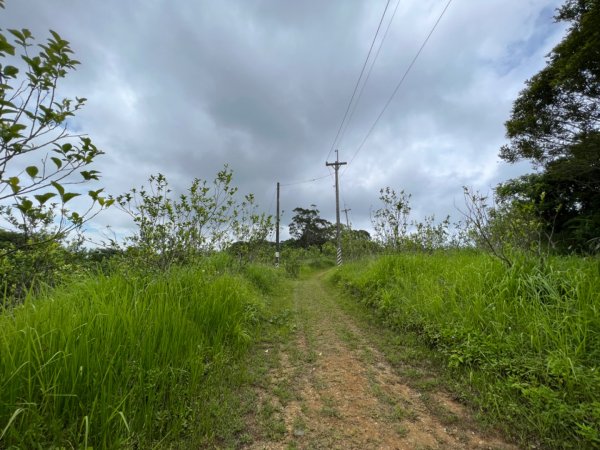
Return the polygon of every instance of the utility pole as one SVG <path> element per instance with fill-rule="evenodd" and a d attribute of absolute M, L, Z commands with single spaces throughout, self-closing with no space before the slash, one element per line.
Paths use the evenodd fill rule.
<path fill-rule="evenodd" d="M 350 209 L 346 208 L 341 211 L 344 212 L 346 217 L 347 228 L 350 229 L 350 225 L 348 217 L 348 212 L 352 210 Z"/>
<path fill-rule="evenodd" d="M 279 267 L 280 261 L 280 242 L 279 237 L 280 221 L 280 184 L 281 183 L 277 182 L 277 186 L 276 215 L 276 244 L 275 263 L 275 267 Z"/>
<path fill-rule="evenodd" d="M 339 267 L 342 263 L 341 238 L 340 231 L 340 219 L 339 196 L 339 186 L 338 175 L 339 167 L 348 163 L 344 162 L 339 162 L 339 153 L 336 148 L 336 160 L 334 163 L 330 163 L 326 162 L 326 166 L 333 166 L 335 170 L 335 177 L 336 199 L 336 229 L 337 251 L 337 255 L 336 262 Z"/>

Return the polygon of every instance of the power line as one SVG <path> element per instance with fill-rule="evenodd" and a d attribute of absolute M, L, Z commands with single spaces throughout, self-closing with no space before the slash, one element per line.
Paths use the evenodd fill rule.
<path fill-rule="evenodd" d="M 309 183 L 318 181 L 327 178 L 331 176 L 331 172 L 329 174 L 319 177 L 302 181 L 298 181 L 279 185 L 282 187 L 292 186 L 296 185 Z"/>
<path fill-rule="evenodd" d="M 437 27 L 453 0 L 449 0 L 436 21 L 414 57 L 397 85 L 381 111 L 353 155 L 349 162 L 350 165 L 361 150 L 377 124 L 391 103 L 393 99 L 409 73 Z M 346 172 L 344 171 L 342 175 Z"/>
<path fill-rule="evenodd" d="M 356 111 L 358 105 L 362 97 L 365 88 L 367 84 L 375 64 L 388 34 L 390 28 L 398 9 L 401 0 L 398 0 L 395 7 L 391 17 L 387 25 L 386 30 L 380 42 L 376 53 L 372 61 L 364 81 L 359 92 L 357 99 L 354 103 L 347 121 L 340 135 L 338 142 L 341 144 L 346 131 L 352 121 L 354 115 Z"/>
<path fill-rule="evenodd" d="M 336 144 L 340 135 L 340 133 L 348 115 L 351 106 L 362 78 L 369 59 L 381 27 L 384 18 L 388 8 L 391 0 L 387 0 L 387 2 L 380 20 L 374 37 L 369 50 L 358 79 L 355 86 L 351 97 L 342 120 L 339 127 L 326 159 L 328 159 Z"/>

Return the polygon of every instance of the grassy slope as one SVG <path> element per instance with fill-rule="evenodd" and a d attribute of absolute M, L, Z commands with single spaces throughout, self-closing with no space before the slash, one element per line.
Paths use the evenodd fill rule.
<path fill-rule="evenodd" d="M 243 408 L 243 400 L 236 395 L 236 389 L 249 380 L 241 359 L 269 314 L 268 295 L 281 280 L 270 268 L 248 267 L 240 273 L 233 273 L 220 262 L 209 261 L 200 267 L 177 269 L 164 276 L 152 279 L 119 275 L 91 277 L 27 302 L 21 307 L 0 314 L 0 447 L 47 448 L 51 446 L 85 448 L 146 447 L 181 442 L 185 445 L 217 445 L 221 441 L 234 438 L 241 428 L 238 417 L 230 410 Z"/>
<path fill-rule="evenodd" d="M 598 261 L 573 258 L 551 258 L 540 264 L 523 258 L 510 270 L 485 255 L 466 253 L 388 256 L 366 263 L 348 265 L 334 273 L 333 280 L 377 313 L 381 319 L 400 333 L 416 335 L 421 342 L 437 350 L 470 399 L 490 418 L 505 423 L 508 430 L 523 441 L 536 442 L 550 448 L 591 448 L 600 445 L 600 406 L 597 395 L 600 390 L 600 281 Z"/>

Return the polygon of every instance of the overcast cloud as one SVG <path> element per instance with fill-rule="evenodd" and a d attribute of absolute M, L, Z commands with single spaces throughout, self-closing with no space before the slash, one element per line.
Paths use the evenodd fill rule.
<path fill-rule="evenodd" d="M 87 105 L 73 124 L 106 152 L 96 163 L 108 192 L 116 195 L 144 182 L 150 174 L 161 172 L 181 190 L 196 177 L 210 180 L 226 162 L 234 170 L 234 180 L 243 192 L 254 192 L 263 210 L 274 215 L 276 181 L 287 184 L 328 175 L 325 163 L 387 0 L 193 0 L 7 0 L 6 10 L 0 10 L 0 28 L 30 28 L 40 43 L 52 28 L 70 43 L 82 65 L 62 83 L 64 95 L 88 97 Z M 552 22 L 559 0 L 454 0 L 400 90 L 356 157 L 351 159 L 448 0 L 400 0 L 398 9 L 353 118 L 338 146 L 341 160 L 350 162 L 341 178 L 342 198 L 355 228 L 370 229 L 369 210 L 377 206 L 379 188 L 387 186 L 412 193 L 413 218 L 420 219 L 427 214 L 460 216 L 453 205 L 461 203 L 463 184 L 487 191 L 502 181 L 529 170 L 526 164 L 511 166 L 499 160 L 497 151 L 505 141 L 503 125 L 524 82 L 545 66 L 545 56 L 564 34 L 564 26 Z M 332 176 L 317 181 L 282 187 L 283 225 L 289 224 L 293 207 L 316 204 L 326 219 L 335 221 L 335 200 Z M 116 210 L 103 213 L 88 228 L 99 230 L 109 223 L 121 235 L 128 232 L 129 221 Z M 398 0 L 391 0 L 384 30 Z"/>

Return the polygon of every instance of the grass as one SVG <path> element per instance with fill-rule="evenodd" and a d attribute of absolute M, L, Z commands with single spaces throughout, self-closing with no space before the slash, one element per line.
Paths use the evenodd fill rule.
<path fill-rule="evenodd" d="M 239 432 L 242 427 L 230 413 L 229 407 L 241 408 L 245 400 L 236 398 L 235 386 L 244 382 L 244 377 L 250 376 L 240 362 L 250 345 L 255 341 L 261 324 L 269 318 L 264 298 L 280 280 L 274 270 L 249 266 L 238 274 L 224 270 L 222 262 L 213 263 L 209 261 L 200 266 L 174 269 L 167 274 L 153 278 L 118 275 L 99 275 L 82 279 L 68 286 L 27 298 L 23 306 L 0 312 L 0 448 L 141 448 L 162 447 L 179 442 L 216 446 L 224 435 Z"/>
<path fill-rule="evenodd" d="M 332 280 L 373 311 L 404 340 L 414 339 L 435 351 L 464 391 L 462 395 L 488 417 L 502 424 L 517 440 L 549 448 L 595 448 L 600 446 L 600 373 L 600 266 L 598 260 L 572 257 L 550 258 L 540 261 L 523 257 L 510 269 L 486 255 L 469 252 L 431 254 L 410 254 L 381 257 L 368 263 L 349 264 L 334 272 Z"/>

